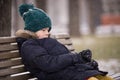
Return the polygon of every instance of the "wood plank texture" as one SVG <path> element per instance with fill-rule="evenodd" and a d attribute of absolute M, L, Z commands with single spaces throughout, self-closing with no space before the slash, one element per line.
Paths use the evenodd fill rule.
<path fill-rule="evenodd" d="M 1 80 L 26 80 L 30 79 L 31 76 L 29 74 L 25 74 L 23 75 L 15 76 L 11 77 L 13 76 L 8 76 L 1 78 L 0 79 Z"/>
<path fill-rule="evenodd" d="M 20 57 L 20 55 L 18 51 L 19 50 L 15 51 L 10 51 L 0 52 L 0 59 L 8 59 Z"/>
<path fill-rule="evenodd" d="M 4 60 L 0 62 L 0 68 L 8 67 L 13 66 L 22 65 L 21 59 L 18 59 L 14 60 Z"/>
<path fill-rule="evenodd" d="M 16 42 L 16 37 L 0 37 L 0 43 L 11 43 Z"/>
<path fill-rule="evenodd" d="M 17 45 L 7 44 L 1 44 L 0 47 L 0 51 L 8 51 L 17 50 L 18 49 Z"/>
<path fill-rule="evenodd" d="M 0 69 L 0 76 L 6 76 L 19 73 L 24 72 L 25 72 L 25 71 L 24 67 L 14 68 L 9 67 L 9 68 L 4 69 Z"/>

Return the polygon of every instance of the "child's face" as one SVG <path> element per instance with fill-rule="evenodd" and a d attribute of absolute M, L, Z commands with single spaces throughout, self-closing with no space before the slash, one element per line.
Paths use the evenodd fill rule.
<path fill-rule="evenodd" d="M 35 33 L 39 39 L 45 38 L 49 38 L 48 37 L 50 33 L 49 32 L 49 28 L 43 28 L 43 29 L 36 32 Z"/>

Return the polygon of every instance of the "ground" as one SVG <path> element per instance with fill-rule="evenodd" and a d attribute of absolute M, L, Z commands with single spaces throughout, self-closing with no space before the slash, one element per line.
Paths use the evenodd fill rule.
<path fill-rule="evenodd" d="M 72 37 L 72 41 L 75 49 L 76 51 L 77 52 L 78 52 L 85 49 L 91 49 L 93 54 L 93 58 L 98 61 L 99 65 L 100 65 L 100 69 L 104 70 L 109 71 L 109 74 L 113 74 L 119 72 L 120 72 L 120 65 L 119 67 L 120 63 L 120 37 L 118 36 L 109 36 L 105 37 L 104 35 L 104 37 L 90 36 L 83 36 L 78 38 Z"/>

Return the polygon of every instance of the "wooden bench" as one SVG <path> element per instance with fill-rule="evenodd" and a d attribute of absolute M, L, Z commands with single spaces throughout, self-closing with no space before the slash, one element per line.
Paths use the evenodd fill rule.
<path fill-rule="evenodd" d="M 24 65 L 22 64 L 20 55 L 19 54 L 17 45 L 16 41 L 16 37 L 0 37 L 0 80 L 36 80 L 36 78 L 32 78 L 34 77 L 30 76 L 30 73 L 24 69 Z M 52 35 L 51 37 L 56 39 L 63 44 L 72 52 L 74 52 L 74 49 L 69 35 Z M 112 75 L 112 77 L 116 80 L 120 80 L 120 73 Z"/>
<path fill-rule="evenodd" d="M 24 69 L 24 65 L 22 64 L 20 55 L 19 54 L 17 45 L 16 41 L 16 37 L 0 37 L 0 80 L 27 80 L 32 78 L 30 75 L 30 73 Z M 71 39 L 70 39 L 69 35 L 52 35 L 51 37 L 56 39 L 67 47 L 70 51 L 74 51 L 74 49 L 72 45 Z"/>

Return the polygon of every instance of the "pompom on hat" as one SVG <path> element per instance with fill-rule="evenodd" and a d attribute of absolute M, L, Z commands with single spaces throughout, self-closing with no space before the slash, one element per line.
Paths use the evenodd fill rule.
<path fill-rule="evenodd" d="M 51 29 L 51 24 L 52 26 L 51 21 L 48 15 L 42 10 L 35 7 L 31 4 L 23 4 L 19 6 L 19 12 L 22 17 L 23 17 L 25 25 L 24 30 L 28 30 L 34 32 L 36 32 L 44 28 L 49 28 L 49 32 Z"/>

